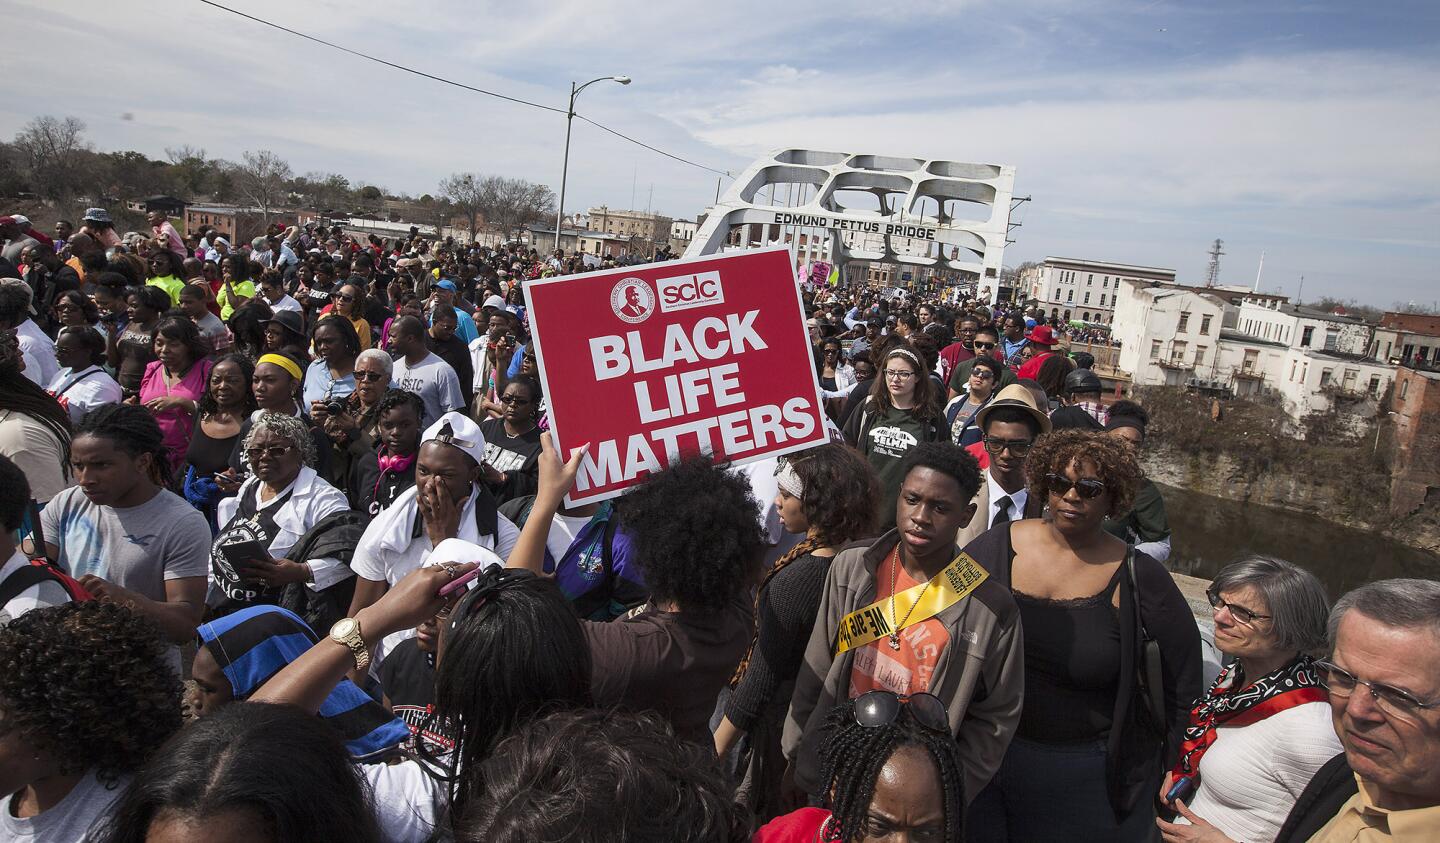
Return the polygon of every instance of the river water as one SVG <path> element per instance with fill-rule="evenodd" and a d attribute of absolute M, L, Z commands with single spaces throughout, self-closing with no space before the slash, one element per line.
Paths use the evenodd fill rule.
<path fill-rule="evenodd" d="M 1314 572 L 1323 582 L 1332 600 L 1350 589 L 1374 580 L 1397 577 L 1417 577 L 1440 579 L 1440 557 L 1369 532 L 1341 526 L 1307 514 L 1218 498 L 1174 487 L 1160 486 L 1172 532 L 1172 554 L 1167 565 L 1175 572 L 1210 579 L 1227 564 L 1253 552 L 1285 559 Z"/>

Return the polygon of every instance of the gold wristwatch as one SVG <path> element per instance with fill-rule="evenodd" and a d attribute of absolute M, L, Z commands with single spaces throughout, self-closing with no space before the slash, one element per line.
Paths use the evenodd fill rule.
<path fill-rule="evenodd" d="M 352 652 L 357 670 L 364 671 L 370 663 L 370 655 L 361 633 L 360 627 L 356 619 L 346 617 L 336 622 L 332 627 L 329 634 L 330 639 L 349 648 Z"/>

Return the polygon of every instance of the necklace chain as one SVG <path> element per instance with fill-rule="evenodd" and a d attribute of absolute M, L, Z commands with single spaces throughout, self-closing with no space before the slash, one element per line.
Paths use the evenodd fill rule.
<path fill-rule="evenodd" d="M 903 619 L 896 625 L 889 637 L 891 649 L 898 649 L 900 640 L 899 633 L 905 626 L 914 610 L 928 589 L 931 581 L 927 580 L 922 590 L 908 609 Z M 893 552 L 892 565 L 892 573 L 890 587 L 890 599 L 891 619 L 896 616 L 895 601 L 898 569 L 901 563 L 898 544 Z"/>

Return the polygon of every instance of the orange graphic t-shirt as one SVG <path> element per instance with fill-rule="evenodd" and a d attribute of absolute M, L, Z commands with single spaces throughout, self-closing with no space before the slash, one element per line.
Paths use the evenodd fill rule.
<path fill-rule="evenodd" d="M 851 671 L 849 694 L 851 698 L 873 690 L 888 690 L 901 696 L 930 691 L 933 677 L 941 655 L 951 639 L 942 622 L 933 618 L 919 623 L 912 623 L 899 632 L 899 649 L 892 647 L 890 636 L 885 636 L 856 650 Z M 876 570 L 877 600 L 888 600 L 891 594 L 891 579 L 893 575 L 897 594 L 921 583 L 910 577 L 898 560 L 898 546 Z M 910 609 L 910 602 L 900 596 L 893 607 L 897 625 Z"/>

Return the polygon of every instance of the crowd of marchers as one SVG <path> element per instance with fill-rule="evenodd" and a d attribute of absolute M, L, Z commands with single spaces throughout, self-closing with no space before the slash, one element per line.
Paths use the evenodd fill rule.
<path fill-rule="evenodd" d="M 832 432 L 829 444 L 736 467 L 690 455 L 610 501 L 566 505 L 585 449 L 563 456 L 553 445 L 523 291 L 527 282 L 613 263 L 511 244 L 498 249 L 423 237 L 357 238 L 336 227 L 276 225 L 246 244 L 207 229 L 182 233 L 158 213 L 144 232 L 117 233 L 103 208 L 43 233 L 22 216 L 0 220 L 0 841 L 763 841 L 1426 841 L 1440 839 L 1440 583 L 1412 578 L 1371 582 L 1335 599 L 1302 566 L 1264 555 L 1233 560 L 1209 585 L 1213 647 L 1165 566 L 1172 544 L 1163 499 L 1139 463 L 1151 418 L 1143 405 L 1111 395 L 1076 331 L 1028 311 L 946 297 L 951 304 L 827 286 L 802 288 L 816 376 Z"/>

